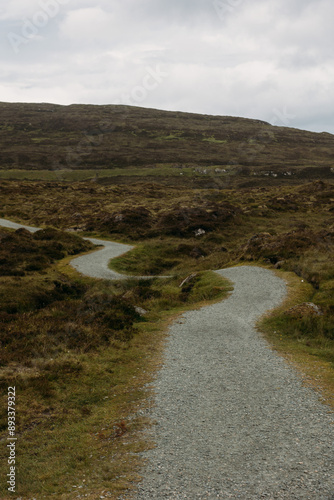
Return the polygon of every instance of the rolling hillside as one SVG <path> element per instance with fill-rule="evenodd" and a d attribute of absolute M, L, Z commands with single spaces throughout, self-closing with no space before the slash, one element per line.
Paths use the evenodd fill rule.
<path fill-rule="evenodd" d="M 160 168 L 164 166 L 185 167 L 236 167 L 257 171 L 265 169 L 277 173 L 288 169 L 299 172 L 307 167 L 307 177 L 332 177 L 334 164 L 334 135 L 326 133 L 313 133 L 285 127 L 277 127 L 261 121 L 241 118 L 202 115 L 114 105 L 99 106 L 87 105 L 22 104 L 0 103 L 0 170 L 44 170 L 67 169 L 75 170 L 138 167 Z"/>

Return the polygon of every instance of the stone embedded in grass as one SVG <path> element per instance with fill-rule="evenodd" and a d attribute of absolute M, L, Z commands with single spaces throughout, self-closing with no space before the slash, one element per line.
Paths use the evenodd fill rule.
<path fill-rule="evenodd" d="M 204 235 L 205 233 L 206 235 L 206 231 L 203 229 L 200 228 L 194 231 L 196 237 L 199 237 Z"/>
<path fill-rule="evenodd" d="M 141 316 L 146 316 L 148 313 L 148 311 L 140 307 L 136 306 L 135 305 L 135 309 L 136 313 L 137 313 Z"/>
<path fill-rule="evenodd" d="M 235 224 L 238 216 L 241 212 L 240 208 L 229 203 L 225 202 L 217 204 L 213 203 L 205 206 L 174 208 L 164 213 L 157 221 L 157 228 L 160 233 L 173 236 L 184 237 L 194 236 L 199 237 L 222 228 L 226 228 L 227 224 Z"/>

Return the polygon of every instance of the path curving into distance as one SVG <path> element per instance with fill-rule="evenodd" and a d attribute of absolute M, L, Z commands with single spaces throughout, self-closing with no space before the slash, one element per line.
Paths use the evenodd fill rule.
<path fill-rule="evenodd" d="M 164 363 L 153 385 L 154 392 L 153 409 L 138 411 L 156 422 L 151 435 L 157 447 L 142 454 L 148 463 L 142 472 L 143 480 L 138 487 L 135 500 L 189 499 L 298 500 L 334 500 L 333 466 L 334 462 L 333 441 L 334 418 L 329 407 L 320 403 L 316 392 L 303 386 L 301 376 L 271 349 L 255 328 L 255 321 L 267 311 L 279 305 L 286 295 L 286 283 L 270 271 L 259 267 L 243 266 L 216 271 L 234 283 L 234 291 L 227 300 L 193 311 L 188 311 L 170 327 Z M 125 277 L 108 269 L 109 260 L 128 251 L 133 247 L 111 242 L 86 238 L 94 243 L 105 247 L 101 250 L 74 259 L 70 262 L 78 271 L 91 277 L 116 279 Z M 22 227 L 34 232 L 39 229 L 0 219 L 0 225 L 16 229 Z"/>
<path fill-rule="evenodd" d="M 110 241 L 88 238 L 83 238 L 97 245 L 103 246 L 103 248 L 86 255 L 80 256 L 71 260 L 70 264 L 80 273 L 94 278 L 109 279 L 114 280 L 127 278 L 127 276 L 118 273 L 110 269 L 108 266 L 110 260 L 123 254 L 131 250 L 133 246 L 117 243 Z"/>
<path fill-rule="evenodd" d="M 91 238 L 82 238 L 96 245 L 102 246 L 104 247 L 95 251 L 95 252 L 77 257 L 71 260 L 71 265 L 79 272 L 89 277 L 114 280 L 127 278 L 127 276 L 118 273 L 109 269 L 108 265 L 110 260 L 123 254 L 131 250 L 133 246 L 117 243 L 110 241 Z M 40 228 L 33 227 L 15 223 L 5 219 L 0 219 L 0 226 L 15 229 L 24 228 L 31 232 L 37 232 Z"/>

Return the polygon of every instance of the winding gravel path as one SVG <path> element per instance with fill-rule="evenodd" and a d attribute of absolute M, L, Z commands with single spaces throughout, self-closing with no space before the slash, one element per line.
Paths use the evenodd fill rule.
<path fill-rule="evenodd" d="M 143 454 L 149 463 L 143 472 L 144 478 L 138 489 L 137 500 L 190 499 L 295 499 L 329 500 L 334 498 L 333 469 L 333 417 L 328 407 L 320 403 L 315 392 L 303 386 L 300 377 L 284 360 L 271 350 L 254 328 L 254 323 L 258 317 L 281 302 L 286 292 L 285 284 L 270 271 L 261 268 L 242 266 L 217 272 L 235 283 L 234 292 L 227 300 L 196 311 L 186 312 L 182 319 L 171 325 L 164 364 L 154 383 L 155 405 L 147 414 L 156 422 L 152 437 L 157 447 Z"/>
<path fill-rule="evenodd" d="M 157 447 L 143 454 L 147 464 L 136 496 L 137 500 L 192 499 L 233 499 L 256 500 L 263 499 L 334 500 L 333 465 L 333 415 L 328 407 L 320 403 L 315 391 L 304 387 L 298 373 L 270 348 L 257 332 L 254 325 L 257 318 L 280 303 L 286 294 L 285 283 L 270 271 L 257 267 L 245 266 L 216 271 L 235 283 L 234 292 L 227 300 L 195 311 L 187 312 L 171 326 L 164 364 L 154 383 L 154 407 L 147 413 L 157 423 L 151 433 Z M 71 263 L 78 271 L 92 277 L 112 279 L 124 277 L 108 269 L 108 260 L 129 251 L 132 247 L 111 242 L 86 238 L 104 249 L 73 259 Z M 39 229 L 0 219 L 0 225 L 13 228 L 24 227 L 32 232 Z"/>
<path fill-rule="evenodd" d="M 13 222 L 6 219 L 1 219 L 0 217 L 0 226 L 9 228 L 14 229 L 18 229 L 22 228 L 26 229 L 31 232 L 35 232 L 41 229 L 39 228 L 33 227 Z"/>
<path fill-rule="evenodd" d="M 79 272 L 83 274 L 94 278 L 111 279 L 120 279 L 128 277 L 109 269 L 108 264 L 110 260 L 127 252 L 133 248 L 132 246 L 103 240 L 88 238 L 84 238 L 96 245 L 103 245 L 103 248 L 89 254 L 81 256 L 71 260 L 71 265 Z"/>
<path fill-rule="evenodd" d="M 71 261 L 71 265 L 79 272 L 90 277 L 106 279 L 122 279 L 128 277 L 109 269 L 108 264 L 110 260 L 127 252 L 133 248 L 132 246 L 99 239 L 89 238 L 83 238 L 96 245 L 103 246 L 103 248 L 92 253 L 75 258 Z M 0 226 L 15 229 L 24 228 L 31 232 L 37 232 L 40 228 L 33 227 L 15 223 L 5 219 L 0 219 Z"/>

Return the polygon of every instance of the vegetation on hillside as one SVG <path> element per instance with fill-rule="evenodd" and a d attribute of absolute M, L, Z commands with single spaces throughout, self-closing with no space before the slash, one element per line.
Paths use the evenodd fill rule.
<path fill-rule="evenodd" d="M 223 167 L 230 166 L 260 170 L 282 175 L 291 169 L 324 168 L 323 175 L 331 176 L 330 168 L 333 164 L 333 154 L 334 136 L 326 133 L 318 134 L 285 127 L 275 127 L 263 121 L 240 118 L 202 115 L 114 105 L 104 106 L 79 105 L 63 106 L 48 104 L 0 103 L 0 169 L 47 170 L 72 169 L 105 169 L 134 166 L 159 168 L 165 165 L 204 167 L 211 166 Z"/>
<path fill-rule="evenodd" d="M 334 231 L 333 136 L 271 126 L 265 122 L 225 117 L 213 117 L 116 106 L 59 106 L 44 104 L 0 104 L 0 180 L 0 217 L 47 228 L 32 234 L 22 229 L 15 231 L 0 228 L 0 384 L 3 390 L 15 384 L 18 394 L 18 425 L 20 440 L 20 496 L 24 498 L 75 497 L 78 487 L 89 498 L 104 496 L 114 498 L 137 480 L 138 460 L 135 453 L 147 447 L 139 432 L 148 424 L 138 411 L 145 403 L 145 387 L 158 363 L 166 321 L 184 309 L 225 297 L 230 286 L 210 270 L 241 264 L 264 265 L 289 277 L 291 297 L 261 326 L 277 348 L 295 358 L 302 355 L 307 366 L 322 366 L 317 376 L 320 386 L 326 378 L 327 394 L 334 395 Z M 116 282 L 89 279 L 79 275 L 67 265 L 72 255 L 93 250 L 93 246 L 79 236 L 97 236 L 133 244 L 136 248 L 111 262 L 112 267 L 121 272 L 141 276 L 165 275 L 165 279 L 132 279 Z M 0 424 L 1 438 L 6 439 L 6 407 L 3 398 Z"/>

